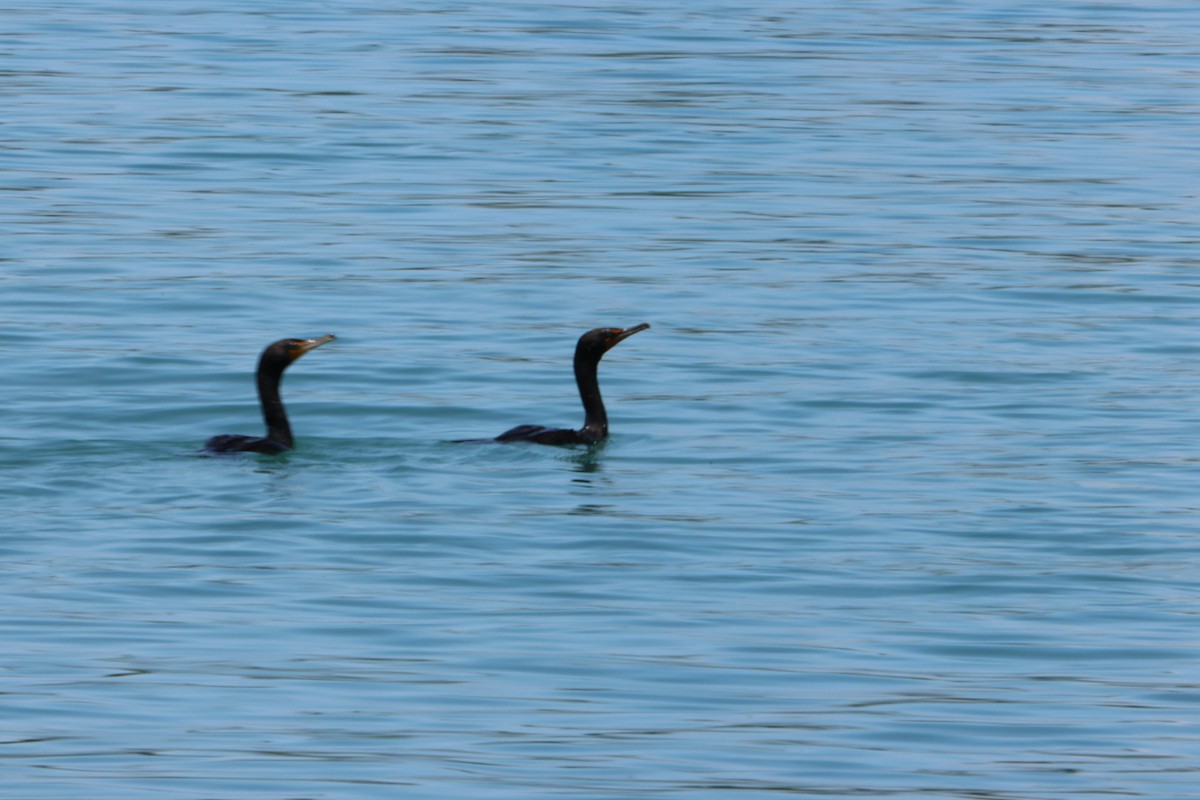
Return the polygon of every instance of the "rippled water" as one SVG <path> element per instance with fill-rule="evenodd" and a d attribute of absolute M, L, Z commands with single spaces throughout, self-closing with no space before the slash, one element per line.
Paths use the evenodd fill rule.
<path fill-rule="evenodd" d="M 0 796 L 7 798 L 630 798 L 653 797 L 1192 798 L 1200 775 L 1197 570 L 1197 56 L 1194 4 L 1167 0 L 1136 4 L 682 3 L 141 3 L 114 1 L 6 6 L 0 31 L 1 346 L 6 374 L 1 429 Z M 575 337 L 591 326 L 653 324 L 609 353 L 601 369 L 614 435 L 594 450 L 450 443 L 528 422 L 579 424 L 569 365 Z M 285 457 L 196 458 L 210 434 L 261 432 L 251 373 L 259 350 L 272 339 L 330 332 L 339 339 L 296 364 L 283 387 L 300 445 Z"/>

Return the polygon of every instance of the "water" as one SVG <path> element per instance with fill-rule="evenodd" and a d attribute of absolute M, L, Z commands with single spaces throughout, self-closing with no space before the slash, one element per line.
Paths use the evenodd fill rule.
<path fill-rule="evenodd" d="M 6 372 L 1 430 L 0 752 L 5 800 L 642 797 L 1193 798 L 1200 771 L 1196 621 L 1197 266 L 1196 249 L 1197 17 L 1192 3 L 712 3 L 142 3 L 114 0 L 5 7 L 2 18 L 0 345 Z M 525 423 L 580 424 L 568 363 L 575 338 L 591 326 L 653 324 L 611 352 L 601 369 L 614 435 L 595 450 L 449 443 Z M 261 432 L 251 375 L 259 349 L 276 337 L 339 335 L 291 369 L 284 387 L 300 446 L 283 458 L 194 456 L 209 435 Z"/>

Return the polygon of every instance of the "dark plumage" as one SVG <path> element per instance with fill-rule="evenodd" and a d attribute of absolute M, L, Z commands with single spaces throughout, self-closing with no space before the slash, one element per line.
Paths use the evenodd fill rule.
<path fill-rule="evenodd" d="M 213 453 L 251 452 L 266 454 L 277 454 L 293 448 L 294 442 L 292 432 L 280 394 L 280 383 L 284 372 L 288 366 L 307 352 L 335 339 L 333 333 L 311 339 L 282 339 L 271 344 L 262 352 L 257 369 L 257 388 L 267 432 L 264 437 L 230 434 L 214 436 L 205 443 L 204 450 Z"/>
<path fill-rule="evenodd" d="M 551 428 L 539 425 L 523 425 L 512 428 L 496 437 L 494 441 L 507 442 L 522 441 L 550 445 L 593 444 L 605 438 L 608 432 L 608 422 L 598 383 L 598 365 L 604 354 L 615 345 L 636 333 L 649 328 L 649 324 L 643 323 L 627 328 L 597 328 L 584 333 L 578 341 L 574 357 L 574 372 L 585 413 L 584 425 L 580 430 Z"/>

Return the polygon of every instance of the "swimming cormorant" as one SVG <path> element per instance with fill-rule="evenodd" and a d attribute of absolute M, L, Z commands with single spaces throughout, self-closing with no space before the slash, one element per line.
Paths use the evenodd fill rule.
<path fill-rule="evenodd" d="M 620 342 L 636 333 L 649 328 L 649 324 L 644 323 L 626 328 L 599 328 L 588 331 L 579 338 L 574 357 L 574 372 L 585 413 L 585 420 L 582 429 L 556 429 L 538 425 L 519 425 L 497 436 L 494 441 L 506 442 L 521 441 L 552 445 L 593 444 L 605 438 L 608 432 L 608 422 L 598 383 L 598 365 L 604 353 Z"/>
<path fill-rule="evenodd" d="M 271 344 L 262 352 L 257 369 L 257 387 L 267 432 L 263 437 L 229 434 L 214 436 L 206 442 L 203 450 L 214 453 L 251 452 L 267 454 L 277 454 L 292 448 L 294 443 L 292 432 L 280 394 L 279 386 L 284 372 L 289 365 L 306 353 L 334 339 L 333 333 L 311 339 L 282 339 Z"/>

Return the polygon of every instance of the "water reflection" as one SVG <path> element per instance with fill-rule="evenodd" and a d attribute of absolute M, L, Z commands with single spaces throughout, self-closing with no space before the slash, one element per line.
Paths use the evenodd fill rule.
<path fill-rule="evenodd" d="M 581 504 L 576 506 L 569 513 L 572 515 L 583 516 L 611 515 L 618 509 L 610 504 Z"/>
<path fill-rule="evenodd" d="M 603 466 L 602 457 L 608 443 L 607 438 L 597 443 L 589 445 L 582 449 L 573 452 L 561 460 L 571 465 L 574 471 L 583 474 L 588 474 L 600 472 Z M 584 482 L 577 478 L 575 482 Z"/>

